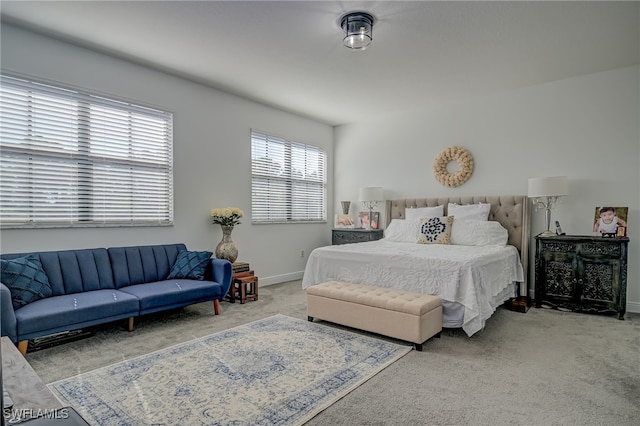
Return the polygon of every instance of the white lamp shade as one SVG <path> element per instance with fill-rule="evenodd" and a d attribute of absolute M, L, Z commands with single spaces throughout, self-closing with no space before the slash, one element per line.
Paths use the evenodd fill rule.
<path fill-rule="evenodd" d="M 555 176 L 553 177 L 548 177 L 530 178 L 528 181 L 528 197 L 532 198 L 550 196 L 564 196 L 568 195 L 568 180 L 566 176 Z"/>
<path fill-rule="evenodd" d="M 384 200 L 383 189 L 382 187 L 361 187 L 359 190 L 359 201 L 380 201 Z"/>

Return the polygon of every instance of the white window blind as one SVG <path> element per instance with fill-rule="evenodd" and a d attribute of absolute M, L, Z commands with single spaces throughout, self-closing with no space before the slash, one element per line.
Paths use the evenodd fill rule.
<path fill-rule="evenodd" d="M 151 225 L 171 225 L 173 220 L 172 114 L 120 101 L 14 77 L 2 75 L 0 79 L 0 225 L 4 228 Z"/>
<path fill-rule="evenodd" d="M 252 223 L 326 222 L 326 170 L 327 154 L 322 148 L 286 140 L 252 130 L 251 136 L 252 146 Z"/>

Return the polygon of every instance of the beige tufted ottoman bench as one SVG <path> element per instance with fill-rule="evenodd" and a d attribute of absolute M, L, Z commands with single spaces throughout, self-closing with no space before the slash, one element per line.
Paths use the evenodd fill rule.
<path fill-rule="evenodd" d="M 331 281 L 306 288 L 308 321 L 312 321 L 315 318 L 407 341 L 414 342 L 416 350 L 421 351 L 423 343 L 433 336 L 439 337 L 442 329 L 442 303 L 439 297 L 414 293 L 401 290 L 383 288 L 369 285 Z"/>

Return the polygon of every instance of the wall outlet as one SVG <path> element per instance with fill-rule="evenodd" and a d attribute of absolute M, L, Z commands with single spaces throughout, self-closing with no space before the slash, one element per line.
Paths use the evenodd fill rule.
<path fill-rule="evenodd" d="M 301 258 L 304 258 L 305 254 L 305 251 L 303 250 L 301 250 L 300 255 Z"/>

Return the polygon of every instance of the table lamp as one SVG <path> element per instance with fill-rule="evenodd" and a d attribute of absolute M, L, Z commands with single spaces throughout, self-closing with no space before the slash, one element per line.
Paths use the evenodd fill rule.
<path fill-rule="evenodd" d="M 568 195 L 568 180 L 566 176 L 556 176 L 552 177 L 529 178 L 528 182 L 528 197 L 531 198 L 533 203 L 537 209 L 545 209 L 545 215 L 547 230 L 538 235 L 545 237 L 556 235 L 550 230 L 551 214 L 551 209 L 557 205 L 559 197 Z"/>

